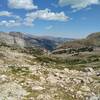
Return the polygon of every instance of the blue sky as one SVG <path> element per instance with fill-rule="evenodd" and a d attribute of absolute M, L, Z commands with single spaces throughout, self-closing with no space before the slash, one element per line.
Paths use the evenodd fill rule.
<path fill-rule="evenodd" d="M 99 32 L 100 30 L 100 0 L 0 0 L 0 31 L 8 32 L 11 31 L 17 31 L 24 32 L 29 34 L 38 35 L 45 35 L 61 37 L 78 38 L 83 38 L 89 34 L 95 32 Z"/>

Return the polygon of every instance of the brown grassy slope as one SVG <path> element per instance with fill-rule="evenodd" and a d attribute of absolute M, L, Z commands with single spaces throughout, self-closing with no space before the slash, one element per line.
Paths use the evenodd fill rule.
<path fill-rule="evenodd" d="M 88 38 L 77 40 L 66 42 L 56 48 L 60 49 L 58 48 L 64 48 L 62 49 L 67 48 L 78 48 L 86 46 L 93 46 L 100 47 L 100 32 L 96 32 L 98 33 L 93 33 L 88 36 L 86 37 Z"/>

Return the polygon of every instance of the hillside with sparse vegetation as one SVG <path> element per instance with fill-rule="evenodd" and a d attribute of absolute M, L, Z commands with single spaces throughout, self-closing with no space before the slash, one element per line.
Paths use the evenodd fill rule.
<path fill-rule="evenodd" d="M 1 43 L 0 48 L 0 100 L 99 100 L 100 98 L 100 49 L 94 49 L 91 51 L 79 52 L 79 54 L 75 56 L 75 52 L 69 53 L 61 53 L 55 54 L 49 51 L 44 51 L 44 49 L 39 47 L 26 47 L 22 48 L 18 46 L 12 46 L 8 44 L 4 43 Z M 74 42 L 72 41 L 65 43 L 64 47 L 68 46 L 72 49 L 80 48 L 81 47 L 83 51 L 83 47 L 93 44 L 92 42 L 86 42 L 90 39 L 91 41 L 91 37 L 93 37 L 93 39 L 98 41 L 100 38 L 98 38 L 99 34 L 96 38 L 94 35 L 90 35 L 85 39 L 81 40 L 77 40 Z M 95 47 L 99 47 L 99 45 L 95 45 Z M 63 49 L 65 48 L 61 47 L 59 47 Z M 97 38 L 99 39 L 94 39 Z"/>
<path fill-rule="evenodd" d="M 83 39 L 75 40 L 70 42 L 69 40 L 69 42 L 65 42 L 65 43 L 58 46 L 58 48 L 72 48 L 70 47 L 74 48 L 78 48 L 86 46 L 91 46 L 100 47 L 100 32 L 96 32 L 98 33 L 93 33 L 87 36 L 87 38 Z"/>

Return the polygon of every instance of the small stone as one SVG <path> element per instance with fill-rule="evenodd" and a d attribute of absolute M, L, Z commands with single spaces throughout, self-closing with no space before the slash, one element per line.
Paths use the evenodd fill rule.
<path fill-rule="evenodd" d="M 90 90 L 90 88 L 89 87 L 84 85 L 84 86 L 81 87 L 81 90 L 85 92 L 89 92 Z"/>
<path fill-rule="evenodd" d="M 100 98 L 100 97 L 94 96 L 92 96 L 91 98 L 90 96 L 90 100 L 99 100 Z"/>
<path fill-rule="evenodd" d="M 82 91 L 77 91 L 77 94 L 75 94 L 79 97 L 83 96 L 82 95 Z"/>
<path fill-rule="evenodd" d="M 69 69 L 68 68 L 64 68 L 65 73 L 66 72 L 69 72 Z"/>
<path fill-rule="evenodd" d="M 1 75 L 0 77 L 0 81 L 3 82 L 8 81 L 8 77 L 5 75 Z"/>
<path fill-rule="evenodd" d="M 40 86 L 34 86 L 33 85 L 32 90 L 40 91 L 46 89 Z"/>
<path fill-rule="evenodd" d="M 52 100 L 51 96 L 47 94 L 40 94 L 37 98 L 37 100 Z"/>
<path fill-rule="evenodd" d="M 86 68 L 83 70 L 86 72 L 94 72 L 94 69 L 90 67 Z"/>

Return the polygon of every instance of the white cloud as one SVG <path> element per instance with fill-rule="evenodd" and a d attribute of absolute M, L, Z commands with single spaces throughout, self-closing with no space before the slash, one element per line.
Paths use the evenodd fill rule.
<path fill-rule="evenodd" d="M 21 19 L 21 17 L 17 15 L 15 15 L 11 12 L 5 11 L 0 11 L 0 16 L 4 16 L 9 17 L 16 19 L 19 19 L 17 20 Z"/>
<path fill-rule="evenodd" d="M 33 26 L 33 23 L 25 22 L 24 21 L 20 16 L 16 15 L 15 16 L 12 12 L 4 11 L 0 11 L 0 17 L 4 17 L 4 16 L 9 18 L 9 19 L 8 21 L 5 17 L 5 20 L 1 20 L 0 22 L 0 26 L 13 27 L 22 25 L 29 26 Z"/>
<path fill-rule="evenodd" d="M 49 26 L 48 27 L 47 25 L 46 30 L 49 30 L 53 28 L 53 26 L 51 25 Z"/>
<path fill-rule="evenodd" d="M 5 11 L 0 11 L 0 17 L 3 17 L 4 16 L 9 18 L 11 20 L 7 20 L 5 17 L 5 20 L 1 20 L 0 22 L 0 26 L 11 27 L 20 26 L 21 24 L 21 17 L 17 15 L 15 15 L 11 12 Z"/>
<path fill-rule="evenodd" d="M 33 26 L 34 26 L 33 22 L 29 22 L 25 21 L 24 23 L 23 21 L 23 25 L 32 27 Z"/>
<path fill-rule="evenodd" d="M 66 16 L 64 12 L 57 13 L 53 12 L 52 12 L 48 9 L 44 9 L 46 10 L 39 10 L 35 12 L 28 13 L 26 16 L 25 21 L 30 23 L 34 21 L 36 19 L 48 20 L 52 21 L 50 20 L 57 21 L 67 21 L 69 18 L 70 17 Z"/>
<path fill-rule="evenodd" d="M 24 22 L 23 20 L 19 21 L 21 20 L 17 20 L 11 19 L 13 20 L 4 20 L 0 21 L 0 26 L 8 27 L 12 27 L 23 26 L 23 25 L 26 26 L 31 26 L 31 27 L 35 25 L 32 23 Z"/>
<path fill-rule="evenodd" d="M 34 22 L 33 24 L 34 20 L 39 19 L 43 20 L 56 21 L 66 21 L 70 18 L 67 16 L 66 16 L 64 12 L 57 13 L 55 12 L 51 12 L 51 10 L 47 9 L 43 10 L 38 10 L 33 12 L 27 13 L 25 17 L 23 18 L 19 17 L 21 16 L 16 15 L 11 12 L 6 11 L 2 11 L 0 12 L 0 16 L 4 16 L 9 17 L 10 20 L 4 19 L 6 20 L 2 20 L 0 23 L 0 26 L 12 27 L 17 26 L 23 25 L 26 26 L 32 26 L 30 27 L 34 26 Z M 51 26 L 47 28 L 49 29 L 53 27 L 51 27 Z"/>
<path fill-rule="evenodd" d="M 70 5 L 71 7 L 72 8 L 78 10 L 85 8 L 91 5 L 95 5 L 100 4 L 100 0 L 59 0 L 59 4 L 62 6 Z"/>
<path fill-rule="evenodd" d="M 11 27 L 20 26 L 21 24 L 22 23 L 15 21 L 17 20 L 12 20 L 6 21 L 8 20 L 3 20 L 0 22 L 0 26 Z"/>
<path fill-rule="evenodd" d="M 16 15 L 14 15 L 10 16 L 17 20 L 22 20 L 22 18 L 20 16 Z"/>
<path fill-rule="evenodd" d="M 23 9 L 29 10 L 34 9 L 35 9 L 39 8 L 35 5 L 34 5 L 32 0 L 8 0 L 8 5 L 10 8 Z"/>
<path fill-rule="evenodd" d="M 12 15 L 12 13 L 7 11 L 0 11 L 0 16 L 8 16 L 8 17 Z"/>

